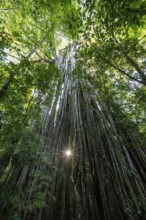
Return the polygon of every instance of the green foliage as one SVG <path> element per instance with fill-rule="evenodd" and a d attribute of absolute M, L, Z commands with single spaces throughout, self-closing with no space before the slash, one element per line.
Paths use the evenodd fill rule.
<path fill-rule="evenodd" d="M 109 1 L 105 0 L 93 1 L 88 0 L 84 1 L 56 0 L 31 0 L 2 0 L 0 8 L 0 107 L 0 176 L 1 185 L 0 200 L 0 205 L 8 211 L 8 215 L 15 219 L 21 219 L 20 213 L 26 210 L 32 211 L 46 207 L 46 198 L 50 193 L 49 189 L 50 185 L 53 180 L 53 172 L 57 171 L 52 162 L 52 154 L 45 145 L 45 139 L 43 136 L 43 121 L 41 115 L 43 107 L 47 106 L 51 109 L 55 99 L 56 95 L 61 93 L 61 89 L 57 90 L 59 82 L 63 80 L 60 71 L 57 66 L 56 58 L 56 54 L 60 47 L 60 42 L 67 38 L 70 41 L 76 40 L 75 44 L 79 46 L 76 52 L 76 67 L 73 73 L 73 77 L 79 82 L 86 92 L 93 92 L 101 97 L 101 101 L 108 106 L 108 111 L 113 117 L 115 123 L 119 130 L 126 129 L 131 132 L 133 139 L 139 141 L 139 146 L 144 146 L 146 139 L 146 125 L 145 121 L 146 115 L 146 94 L 145 83 L 136 69 L 130 60 L 135 62 L 145 75 L 145 60 L 146 52 L 145 47 L 146 25 L 146 3 L 142 0 L 123 0 L 119 1 L 113 0 Z M 11 182 L 11 177 L 16 169 L 28 169 L 31 165 L 32 173 L 28 173 L 28 184 L 24 191 L 22 182 L 23 178 L 18 181 Z M 134 202 L 137 203 L 138 211 L 141 203 L 137 197 Z M 27 194 L 31 195 L 28 200 Z M 74 85 L 71 90 L 74 91 Z M 113 136 L 113 142 L 116 142 Z M 47 193 L 44 189 L 48 189 Z"/>
<path fill-rule="evenodd" d="M 43 140 L 40 135 L 38 135 L 30 130 L 23 132 L 25 131 L 19 133 L 17 138 L 17 142 L 12 146 L 14 149 L 11 155 L 11 161 L 10 168 L 21 169 L 22 166 L 26 170 L 28 166 L 36 166 L 35 171 L 29 174 L 28 178 L 31 184 L 31 179 L 33 179 L 33 182 L 31 186 L 27 191 L 31 195 L 28 201 L 26 192 L 22 188 L 21 175 L 18 182 L 12 183 L 9 179 L 3 186 L 3 182 L 6 181 L 7 177 L 6 172 L 1 181 L 1 185 L 0 200 L 0 204 L 4 207 L 9 209 L 9 216 L 17 217 L 15 216 L 22 211 L 39 209 L 46 206 L 45 197 L 46 199 L 46 193 L 41 190 L 50 186 L 52 180 L 52 176 L 56 168 L 52 163 L 51 160 L 52 153 L 44 145 Z"/>
<path fill-rule="evenodd" d="M 38 191 L 38 192 L 32 194 L 32 198 L 28 201 L 26 195 L 25 197 L 25 193 L 21 192 L 22 191 L 17 188 L 18 189 L 13 189 L 7 186 L 6 186 L 2 188 L 4 189 L 3 190 L 0 194 L 0 204 L 7 208 L 9 206 L 8 215 L 9 213 L 8 220 L 11 215 L 13 220 L 14 219 L 15 219 L 17 215 L 18 220 L 20 218 L 21 220 L 20 215 L 21 211 L 25 211 L 27 210 L 31 211 L 35 209 L 41 208 L 46 206 L 45 199 L 45 194 L 41 192 Z M 1 215 L 2 214 L 0 210 L 0 217 Z"/>
<path fill-rule="evenodd" d="M 32 132 L 30 131 L 32 130 L 29 130 L 24 133 L 22 133 L 20 138 L 18 142 L 19 143 L 16 143 L 15 149 L 14 153 L 12 157 L 14 161 L 14 162 L 22 164 L 29 163 L 34 162 L 32 161 L 37 161 L 40 155 L 40 151 L 43 144 L 43 140 L 41 140 L 40 136 Z"/>
<path fill-rule="evenodd" d="M 83 2 L 79 1 L 81 5 L 80 10 L 83 17 L 82 21 L 81 41 L 77 57 L 77 68 L 75 71 L 75 76 L 82 80 L 86 87 L 92 88 L 102 95 L 102 99 L 107 102 L 115 102 L 125 114 L 127 114 L 128 118 L 134 122 L 136 127 L 138 127 L 145 137 L 145 111 L 146 113 L 145 104 L 145 82 L 143 83 L 140 75 L 135 67 L 132 62 L 134 62 L 143 72 L 145 78 L 145 35 L 146 20 L 145 19 L 145 1 L 114 1 L 116 0 L 109 1 L 95 1 L 91 2 L 87 1 Z M 140 84 L 141 81 L 144 85 Z M 89 82 L 87 87 L 87 81 Z M 132 61 L 129 62 L 130 58 Z"/>
<path fill-rule="evenodd" d="M 145 1 L 143 0 L 137 0 L 139 1 L 135 1 L 130 4 L 130 8 L 133 9 L 139 9 L 141 7 L 143 2 Z"/>
<path fill-rule="evenodd" d="M 38 192 L 34 194 L 33 204 L 34 208 L 41 208 L 45 206 L 46 205 L 44 199 L 44 193 L 40 192 Z"/>

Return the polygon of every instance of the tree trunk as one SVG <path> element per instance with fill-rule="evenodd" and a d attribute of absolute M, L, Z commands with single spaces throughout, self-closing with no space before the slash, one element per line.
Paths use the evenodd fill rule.
<path fill-rule="evenodd" d="M 16 211 L 20 214 L 20 219 L 25 220 L 68 220 L 86 219 L 95 220 L 95 219 L 102 220 L 136 220 L 145 219 L 146 213 L 146 199 L 145 170 L 146 172 L 145 155 L 144 150 L 137 145 L 136 141 L 130 141 L 134 140 L 132 134 L 127 135 L 127 129 L 121 129 L 115 121 L 110 112 L 109 106 L 102 102 L 102 97 L 96 92 L 90 92 L 85 89 L 85 84 L 74 79 L 72 72 L 75 68 L 74 51 L 74 46 L 72 45 L 70 56 L 60 56 L 58 60 L 58 65 L 62 73 L 62 80 L 57 89 L 61 92 L 56 94 L 50 115 L 49 113 L 48 121 L 45 133 L 45 137 L 47 148 L 53 151 L 51 157 L 53 164 L 59 168 L 53 173 L 52 180 L 48 186 L 40 188 L 44 195 L 45 206 L 40 208 L 32 208 L 31 210 L 23 208 Z M 30 201 L 32 194 L 35 178 L 30 176 L 30 172 L 35 173 L 38 165 L 37 163 L 35 168 L 33 164 L 23 167 L 15 166 L 8 181 L 15 186 L 22 185 L 21 190 L 22 194 L 26 194 L 26 198 Z M 1 220 L 8 219 L 8 210 L 11 210 L 11 205 L 6 207 L 3 203 L 3 210 L 1 216 Z M 71 149 L 72 156 L 68 158 L 65 153 L 66 149 Z M 48 173 L 49 167 L 45 169 Z"/>

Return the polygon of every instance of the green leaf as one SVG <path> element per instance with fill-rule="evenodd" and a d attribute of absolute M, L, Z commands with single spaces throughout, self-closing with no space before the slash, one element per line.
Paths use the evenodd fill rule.
<path fill-rule="evenodd" d="M 130 4 L 130 8 L 133 9 L 139 9 L 142 4 L 144 1 L 145 0 L 138 0 Z"/>

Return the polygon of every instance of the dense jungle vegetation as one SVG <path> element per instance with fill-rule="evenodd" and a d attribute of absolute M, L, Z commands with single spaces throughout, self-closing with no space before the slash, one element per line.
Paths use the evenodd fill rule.
<path fill-rule="evenodd" d="M 140 0 L 19 0 L 0 0 L 0 147 L 0 220 L 7 220 L 121 220 L 146 220 L 146 0 Z"/>

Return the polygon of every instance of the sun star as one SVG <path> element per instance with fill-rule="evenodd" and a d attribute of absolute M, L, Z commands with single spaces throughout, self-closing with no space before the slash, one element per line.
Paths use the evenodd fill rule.
<path fill-rule="evenodd" d="M 71 150 L 66 150 L 65 155 L 68 157 L 70 157 L 72 154 Z"/>

